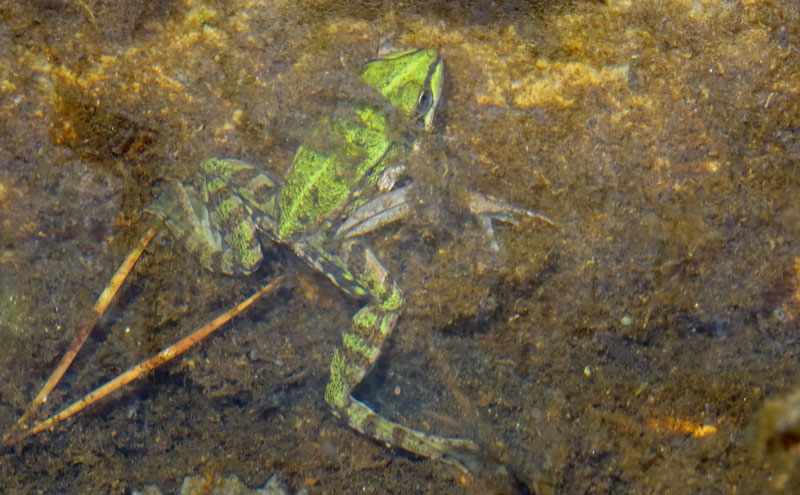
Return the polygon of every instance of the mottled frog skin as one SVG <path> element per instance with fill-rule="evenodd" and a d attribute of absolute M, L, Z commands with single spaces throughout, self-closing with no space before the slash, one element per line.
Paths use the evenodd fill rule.
<path fill-rule="evenodd" d="M 444 66 L 440 54 L 435 49 L 414 49 L 394 53 L 367 63 L 359 78 L 376 92 L 376 102 L 365 98 L 352 102 L 318 123 L 296 153 L 287 178 L 282 182 L 249 164 L 235 159 L 206 159 L 201 165 L 202 191 L 195 191 L 177 182 L 168 182 L 168 189 L 146 210 L 164 220 L 169 229 L 208 270 L 228 274 L 248 274 L 257 269 L 262 259 L 261 239 L 287 245 L 313 268 L 325 274 L 339 289 L 365 302 L 342 337 L 342 345 L 334 350 L 324 399 L 351 427 L 370 437 L 426 457 L 444 460 L 471 472 L 476 468 L 478 447 L 470 440 L 435 436 L 386 419 L 350 394 L 372 369 L 404 306 L 403 292 L 373 252 L 358 236 L 405 216 L 411 211 L 406 200 L 411 184 L 396 188 L 396 179 L 404 170 L 398 161 L 408 150 L 408 142 L 392 128 L 398 118 L 409 128 L 417 126 L 430 131 L 443 86 Z M 483 195 L 471 193 L 471 209 L 491 234 L 491 217 L 509 221 L 514 216 L 535 217 L 539 214 L 507 205 Z"/>

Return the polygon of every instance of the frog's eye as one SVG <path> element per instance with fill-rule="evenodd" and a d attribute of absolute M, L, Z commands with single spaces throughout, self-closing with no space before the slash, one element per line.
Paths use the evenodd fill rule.
<path fill-rule="evenodd" d="M 420 94 L 418 103 L 417 104 L 417 111 L 418 115 L 423 115 L 427 113 L 431 106 L 434 100 L 431 90 L 426 85 Z"/>

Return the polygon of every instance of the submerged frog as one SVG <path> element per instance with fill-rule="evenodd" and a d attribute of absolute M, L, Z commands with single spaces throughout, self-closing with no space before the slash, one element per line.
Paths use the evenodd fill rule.
<path fill-rule="evenodd" d="M 263 256 L 259 238 L 287 245 L 313 268 L 325 274 L 341 291 L 366 301 L 343 334 L 341 347 L 334 350 L 324 397 L 335 413 L 362 434 L 421 456 L 444 460 L 472 473 L 479 468 L 478 446 L 468 439 L 442 437 L 416 430 L 385 418 L 350 394 L 372 369 L 404 306 L 403 292 L 373 252 L 358 236 L 406 216 L 411 210 L 408 203 L 410 184 L 399 186 L 402 157 L 409 147 L 406 139 L 396 132 L 396 120 L 409 128 L 420 127 L 430 132 L 443 87 L 444 63 L 435 49 L 415 49 L 394 53 L 367 63 L 359 77 L 378 97 L 355 99 L 315 126 L 308 139 L 299 148 L 284 183 L 249 164 L 235 159 L 207 159 L 201 163 L 202 191 L 197 192 L 177 182 L 168 182 L 167 190 L 146 211 L 163 219 L 174 236 L 210 271 L 228 274 L 249 274 L 258 268 Z M 536 213 L 508 205 L 484 195 L 469 192 L 469 206 L 491 238 L 491 245 L 496 248 L 491 227 L 492 218 L 514 222 L 520 218 L 547 218 Z"/>

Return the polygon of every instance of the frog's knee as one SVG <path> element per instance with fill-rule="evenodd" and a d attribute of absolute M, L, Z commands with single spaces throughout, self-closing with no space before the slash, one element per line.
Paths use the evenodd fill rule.
<path fill-rule="evenodd" d="M 227 250 L 221 253 L 222 255 L 219 261 L 214 261 L 210 264 L 219 268 L 213 269 L 210 271 L 218 271 L 227 275 L 250 275 L 258 269 L 263 259 L 260 244 L 257 249 L 253 249 L 244 259 L 240 253 L 235 253 L 231 250 Z"/>
<path fill-rule="evenodd" d="M 392 284 L 384 298 L 380 304 L 380 308 L 388 312 L 395 312 L 401 309 L 404 303 L 404 297 L 402 291 L 396 284 Z"/>

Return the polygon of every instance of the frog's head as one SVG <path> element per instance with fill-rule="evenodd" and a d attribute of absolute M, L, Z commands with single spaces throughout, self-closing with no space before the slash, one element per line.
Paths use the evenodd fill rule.
<path fill-rule="evenodd" d="M 415 120 L 422 119 L 426 130 L 432 130 L 435 110 L 441 95 L 444 72 L 443 62 L 439 53 L 433 48 L 410 50 L 394 53 L 368 63 L 361 77 L 366 82 L 381 93 L 404 115 Z"/>

